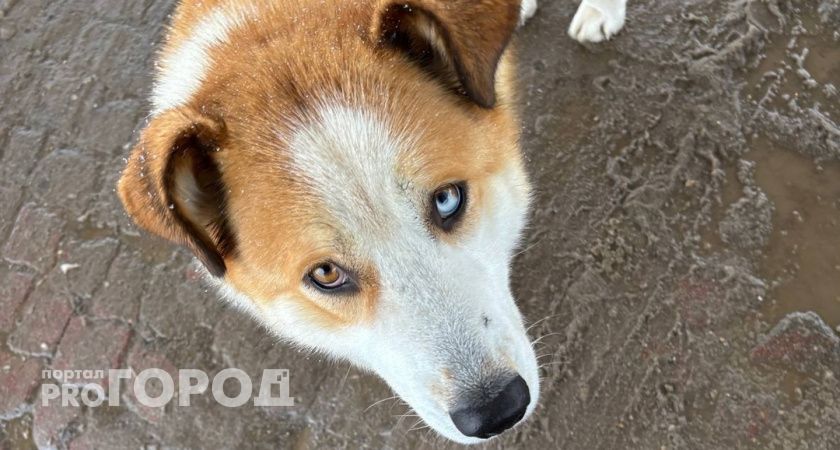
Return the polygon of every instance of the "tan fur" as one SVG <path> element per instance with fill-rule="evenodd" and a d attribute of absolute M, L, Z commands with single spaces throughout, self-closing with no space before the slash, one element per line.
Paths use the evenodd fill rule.
<path fill-rule="evenodd" d="M 211 230 L 193 237 L 160 201 L 168 196 L 162 179 L 175 137 L 199 126 L 221 145 L 211 158 L 218 166 L 226 189 L 226 214 L 236 242 L 235 251 L 222 254 L 225 280 L 257 302 L 269 302 L 284 295 L 326 327 L 370 320 L 375 314 L 378 291 L 376 270 L 364 261 L 352 261 L 354 267 L 368 267 L 360 274 L 362 302 L 337 302 L 315 297 L 301 289 L 301 280 L 311 265 L 327 258 L 342 264 L 343 244 L 329 224 L 327 212 L 307 200 L 312 186 L 289 171 L 288 138 L 296 127 L 311 120 L 318 104 L 337 101 L 350 107 L 373 111 L 388 120 L 395 133 L 408 131 L 418 142 L 417 148 L 400 163 L 400 175 L 430 192 L 444 183 L 469 179 L 472 206 L 462 228 L 468 230 L 489 207 L 482 194 L 487 178 L 508 167 L 523 167 L 517 146 L 519 133 L 514 106 L 514 66 L 511 52 L 504 53 L 494 78 L 493 69 L 517 21 L 518 2 L 497 0 L 426 0 L 408 2 L 428 12 L 445 32 L 446 49 L 457 54 L 477 102 L 447 91 L 399 52 L 379 45 L 382 14 L 395 3 L 375 0 L 271 1 L 202 0 L 182 2 L 176 12 L 163 54 L 168 54 L 191 35 L 194 26 L 212 9 L 250 4 L 258 9 L 258 20 L 231 31 L 227 42 L 213 48 L 209 54 L 213 62 L 200 89 L 187 104 L 153 117 L 134 150 L 118 187 L 127 212 L 143 228 L 201 253 L 201 246 L 219 242 Z"/>

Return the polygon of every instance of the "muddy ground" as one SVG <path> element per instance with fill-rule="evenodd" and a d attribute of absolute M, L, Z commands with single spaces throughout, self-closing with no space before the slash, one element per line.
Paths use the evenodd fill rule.
<path fill-rule="evenodd" d="M 601 448 L 840 448 L 840 10 L 838 0 L 630 0 L 628 27 L 610 44 L 583 47 L 564 36 L 576 4 L 543 0 L 537 15 L 520 33 L 525 149 L 538 194 L 527 241 L 515 264 L 514 287 L 538 345 L 543 365 L 542 405 L 528 423 L 489 447 L 596 449 Z M 349 367 L 277 345 L 249 320 L 224 307 L 200 283 L 187 255 L 139 232 L 127 221 L 114 195 L 114 182 L 147 111 L 152 56 L 173 1 L 129 0 L 0 0 L 0 256 L 0 448 L 59 447 L 306 448 L 415 448 L 447 445 L 419 424 L 396 399 L 380 380 Z M 38 395 L 42 368 L 202 368 L 212 373 L 231 365 L 257 375 L 263 367 L 290 368 L 295 408 L 224 408 L 198 396 L 192 408 L 146 409 L 126 394 L 120 407 L 42 407 Z"/>

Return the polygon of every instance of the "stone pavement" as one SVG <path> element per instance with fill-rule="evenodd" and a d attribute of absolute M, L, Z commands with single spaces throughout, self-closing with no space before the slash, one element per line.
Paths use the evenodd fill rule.
<path fill-rule="evenodd" d="M 756 142 L 771 142 L 775 151 L 803 155 L 831 172 L 840 158 L 840 53 L 840 7 L 835 0 L 630 1 L 628 26 L 612 43 L 584 48 L 568 39 L 564 31 L 576 6 L 573 1 L 542 1 L 539 12 L 520 35 L 525 147 L 537 191 L 531 230 L 515 266 L 514 289 L 540 346 L 543 404 L 527 425 L 488 446 L 534 448 L 749 448 L 840 447 L 839 350 L 831 304 L 820 313 L 794 314 L 777 324 L 768 308 L 782 279 L 771 278 L 762 256 L 778 230 L 772 202 L 755 180 L 755 154 L 768 151 Z M 192 448 L 416 448 L 449 446 L 424 429 L 397 399 L 382 382 L 367 373 L 279 344 L 251 321 L 225 306 L 202 284 L 188 255 L 136 230 L 122 212 L 113 189 L 129 148 L 146 114 L 153 54 L 173 4 L 172 0 L 0 0 L 0 427 L 0 448 L 139 448 L 145 446 Z M 238 367 L 258 378 L 263 368 L 290 368 L 294 408 L 221 407 L 208 396 L 194 396 L 192 407 L 146 408 L 124 387 L 120 407 L 41 406 L 42 369 L 129 369 L 159 368 L 172 373 L 183 368 L 200 368 L 212 375 L 227 367 Z"/>

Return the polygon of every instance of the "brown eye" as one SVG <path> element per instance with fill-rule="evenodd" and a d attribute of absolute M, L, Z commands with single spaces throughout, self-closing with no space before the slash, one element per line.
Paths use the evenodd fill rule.
<path fill-rule="evenodd" d="M 453 183 L 442 186 L 433 193 L 432 200 L 432 216 L 433 222 L 445 231 L 451 230 L 462 213 L 466 198 L 466 186 L 462 183 Z"/>
<path fill-rule="evenodd" d="M 308 277 L 315 286 L 322 290 L 329 291 L 340 288 L 348 283 L 348 278 L 346 272 L 338 266 L 331 262 L 327 262 L 319 265 L 309 272 Z"/>

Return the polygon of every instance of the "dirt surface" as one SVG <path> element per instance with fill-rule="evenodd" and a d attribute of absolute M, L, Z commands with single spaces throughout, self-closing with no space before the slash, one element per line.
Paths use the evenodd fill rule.
<path fill-rule="evenodd" d="M 538 345 L 543 379 L 541 407 L 528 423 L 488 447 L 555 448 L 840 448 L 840 98 L 840 3 L 836 0 L 630 0 L 628 26 L 610 43 L 585 48 L 564 36 L 576 4 L 543 0 L 536 17 L 520 33 L 525 149 L 538 193 L 528 240 L 515 265 L 514 287 Z M 113 187 L 136 131 L 147 113 L 152 57 L 173 2 L 141 0 L 0 0 L 0 340 L 0 447 L 138 448 L 144 445 L 189 448 L 410 448 L 448 446 L 420 424 L 392 395 L 382 381 L 342 364 L 278 345 L 249 320 L 224 307 L 200 282 L 187 254 L 138 232 L 122 214 Z M 263 368 L 289 368 L 296 406 L 289 408 L 221 407 L 206 397 L 195 397 L 193 407 L 145 408 L 126 393 L 121 407 L 43 407 L 38 399 L 42 368 L 200 368 L 212 373 L 233 365 L 257 376 Z"/>

